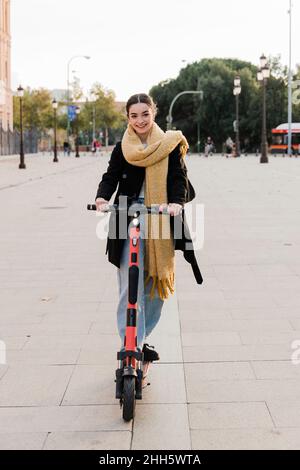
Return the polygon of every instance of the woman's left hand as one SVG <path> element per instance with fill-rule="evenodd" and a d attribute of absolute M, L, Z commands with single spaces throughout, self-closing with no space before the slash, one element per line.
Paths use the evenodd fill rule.
<path fill-rule="evenodd" d="M 182 209 L 182 207 L 180 204 L 174 203 L 170 203 L 168 204 L 164 204 L 160 205 L 159 210 L 161 211 L 165 208 L 167 207 L 168 212 L 171 216 L 175 216 L 179 215 Z"/>

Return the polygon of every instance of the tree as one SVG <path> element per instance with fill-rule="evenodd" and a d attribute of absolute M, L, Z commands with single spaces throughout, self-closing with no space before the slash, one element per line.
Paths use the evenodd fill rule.
<path fill-rule="evenodd" d="M 80 116 L 80 125 L 85 133 L 90 132 L 95 112 L 95 125 L 96 129 L 110 129 L 116 131 L 125 129 L 126 117 L 116 108 L 115 99 L 115 94 L 112 90 L 106 89 L 99 83 L 95 83 L 92 87 L 90 94 L 92 98 L 84 103 Z"/>
<path fill-rule="evenodd" d="M 53 125 L 52 118 L 53 120 L 52 98 L 50 92 L 43 88 L 35 90 L 28 88 L 24 90 L 23 105 L 23 123 L 24 129 L 35 129 L 41 133 L 52 127 Z M 18 96 L 14 96 L 13 99 L 14 123 L 14 127 L 19 130 L 20 128 L 20 105 Z"/>
<path fill-rule="evenodd" d="M 177 93 L 187 90 L 197 90 L 201 89 L 204 93 L 204 99 L 200 103 L 198 95 L 183 95 L 175 104 L 173 111 L 173 123 L 177 128 L 181 129 L 188 139 L 191 147 L 195 147 L 197 140 L 197 126 L 199 122 L 202 143 L 209 134 L 218 145 L 220 150 L 228 135 L 233 135 L 233 122 L 236 118 L 235 101 L 233 94 L 233 84 L 235 76 L 239 74 L 241 78 L 242 90 L 240 97 L 240 135 L 242 146 L 245 139 L 250 140 L 250 145 L 253 149 L 260 145 L 261 137 L 261 108 L 262 104 L 261 90 L 256 78 L 257 67 L 249 62 L 236 59 L 225 59 L 211 58 L 190 64 L 181 70 L 177 78 L 166 80 L 151 88 L 150 93 L 156 102 L 159 110 L 157 121 L 162 128 L 166 128 L 166 118 L 168 114 L 170 104 Z M 286 68 L 281 65 L 279 57 L 271 58 L 271 77 L 268 83 L 267 94 L 269 140 L 271 129 L 285 120 L 287 105 Z"/>

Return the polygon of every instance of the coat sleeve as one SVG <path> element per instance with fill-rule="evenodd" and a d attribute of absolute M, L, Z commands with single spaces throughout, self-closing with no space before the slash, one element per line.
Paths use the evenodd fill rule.
<path fill-rule="evenodd" d="M 181 155 L 180 150 L 179 144 L 169 155 L 168 177 L 168 203 L 175 203 L 184 205 L 187 200 L 188 187 L 188 183 L 187 170 L 184 160 Z"/>
<path fill-rule="evenodd" d="M 103 175 L 98 187 L 98 190 L 95 199 L 99 198 L 103 198 L 109 201 L 115 191 L 120 180 L 122 170 L 121 149 L 121 143 L 118 143 L 113 149 L 107 170 Z"/>

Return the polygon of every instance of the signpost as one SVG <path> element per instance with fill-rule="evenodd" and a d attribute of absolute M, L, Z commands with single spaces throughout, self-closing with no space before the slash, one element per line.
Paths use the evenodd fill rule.
<path fill-rule="evenodd" d="M 69 122 L 71 122 L 75 120 L 76 118 L 76 106 L 72 105 L 69 105 L 68 108 L 68 114 Z"/>

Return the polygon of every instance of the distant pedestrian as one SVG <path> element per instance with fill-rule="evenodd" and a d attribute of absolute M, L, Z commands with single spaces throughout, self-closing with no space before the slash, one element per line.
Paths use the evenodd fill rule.
<path fill-rule="evenodd" d="M 230 136 L 228 136 L 225 145 L 226 143 L 226 156 L 227 158 L 232 155 L 232 152 L 234 143 Z"/>
<path fill-rule="evenodd" d="M 101 142 L 98 140 L 96 140 L 96 148 L 97 152 L 100 152 L 101 148 Z"/>
<path fill-rule="evenodd" d="M 214 149 L 214 143 L 211 137 L 209 136 L 206 141 L 205 144 L 205 157 L 207 157 L 213 153 Z"/>
<path fill-rule="evenodd" d="M 67 154 L 69 157 L 70 153 L 70 146 L 68 142 L 66 141 L 63 144 L 64 154 L 65 156 Z"/>

